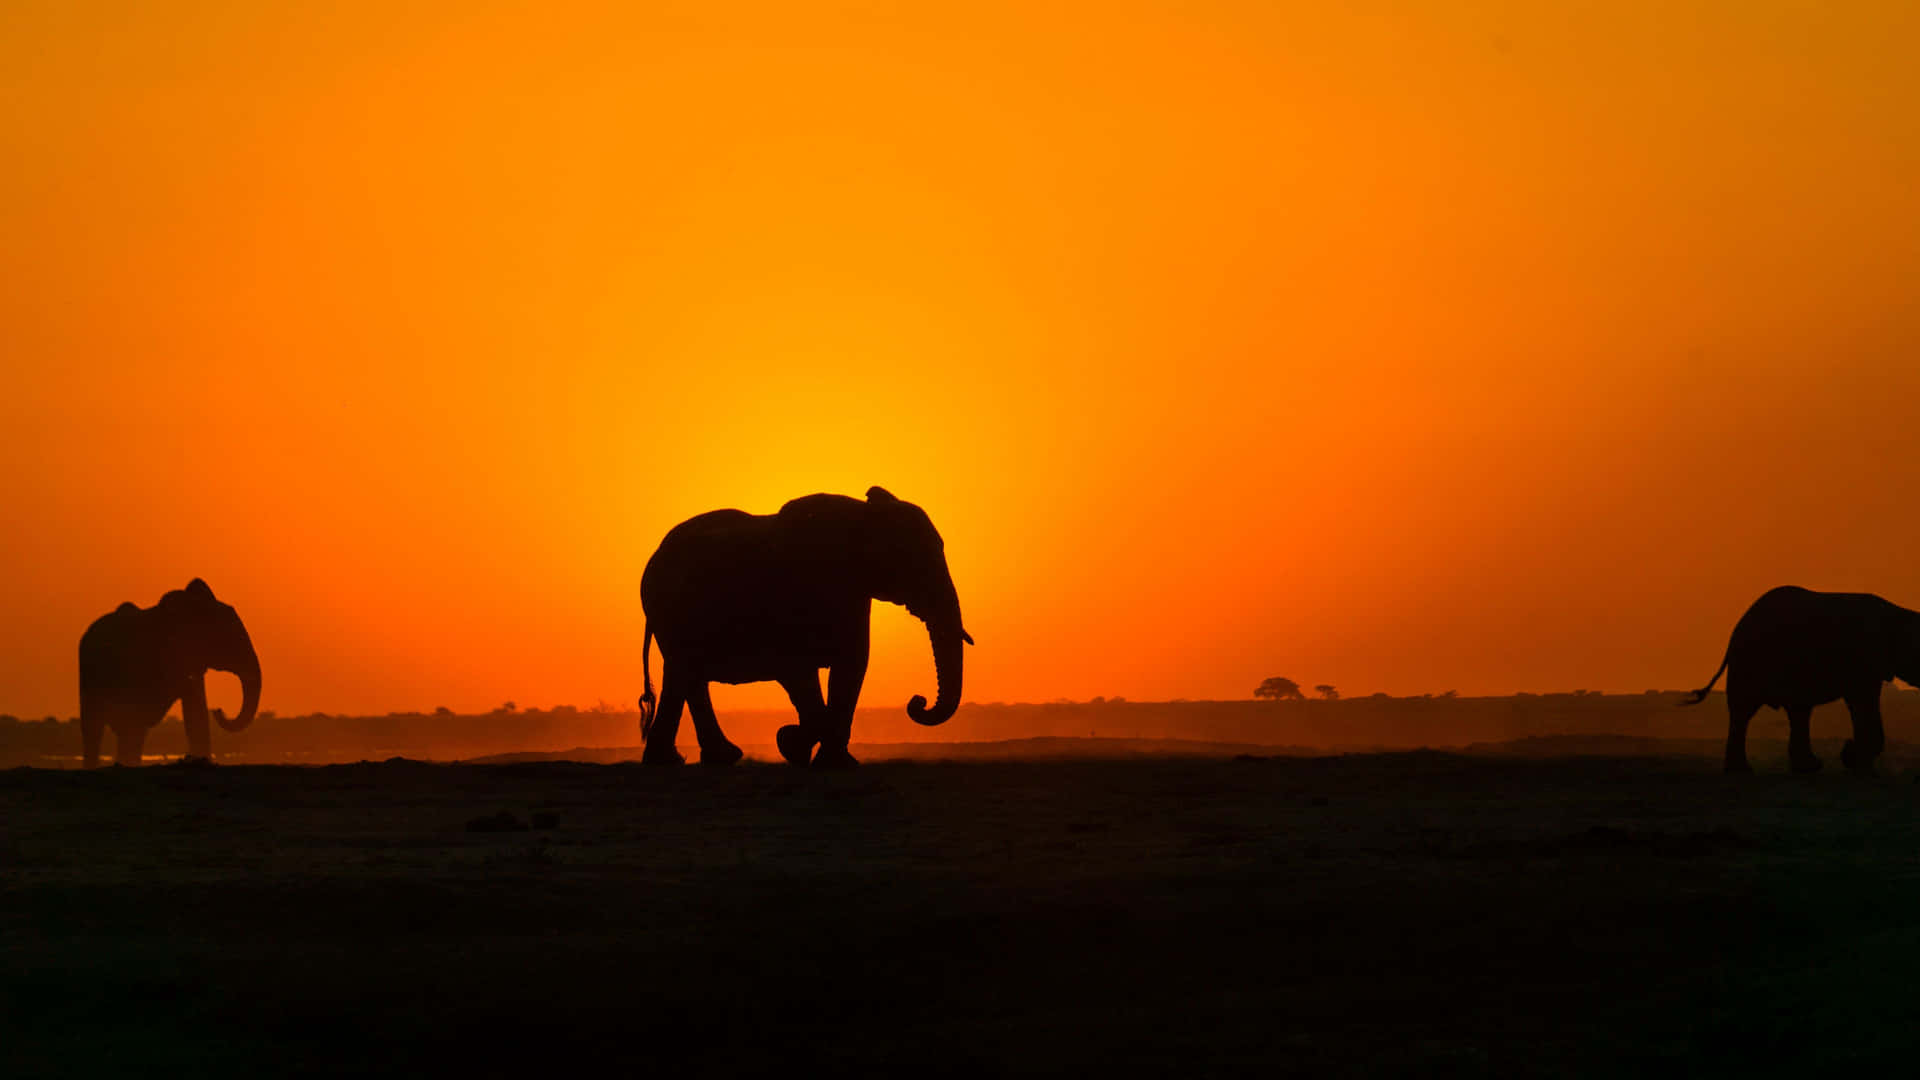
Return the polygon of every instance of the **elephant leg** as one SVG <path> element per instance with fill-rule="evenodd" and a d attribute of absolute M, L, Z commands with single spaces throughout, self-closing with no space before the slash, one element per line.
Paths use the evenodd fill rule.
<path fill-rule="evenodd" d="M 1729 719 L 1728 736 L 1725 750 L 1724 771 L 1731 773 L 1750 773 L 1752 769 L 1746 754 L 1746 737 L 1750 720 L 1758 710 L 1758 705 L 1742 700 L 1736 700 L 1731 693 L 1728 697 Z"/>
<path fill-rule="evenodd" d="M 1789 721 L 1789 757 L 1791 770 L 1798 774 L 1810 774 L 1818 772 L 1822 766 L 1821 760 L 1814 755 L 1811 747 L 1810 730 L 1811 706 L 1789 706 L 1787 710 Z"/>
<path fill-rule="evenodd" d="M 181 698 L 182 712 L 187 742 L 187 756 L 191 759 L 199 759 L 210 762 L 212 758 L 211 749 L 209 716 L 204 685 L 204 675 L 189 679 Z"/>
<path fill-rule="evenodd" d="M 821 733 L 821 745 L 813 760 L 815 767 L 850 767 L 857 763 L 848 750 L 852 720 L 866 672 L 868 658 L 864 648 L 859 654 L 831 667 L 829 671 L 825 719 Z"/>
<path fill-rule="evenodd" d="M 1850 696 L 1846 699 L 1853 726 L 1853 737 L 1844 744 L 1842 751 L 1843 762 L 1852 772 L 1871 773 L 1874 762 L 1884 748 L 1885 739 L 1880 708 L 1879 688 L 1877 684 L 1871 691 Z"/>
<path fill-rule="evenodd" d="M 684 760 L 675 747 L 683 707 L 686 699 L 681 680 L 671 670 L 663 673 L 661 690 L 652 723 L 646 735 L 642 760 L 643 764 L 680 765 Z"/>
<path fill-rule="evenodd" d="M 102 739 L 106 725 L 101 705 L 83 703 L 81 710 L 80 723 L 83 745 L 83 767 L 90 769 L 98 767 Z"/>
<path fill-rule="evenodd" d="M 700 764 L 711 766 L 733 765 L 742 758 L 743 752 L 727 739 L 719 726 L 711 700 L 709 683 L 699 679 L 687 687 L 686 702 L 693 719 L 697 739 L 701 750 Z"/>
<path fill-rule="evenodd" d="M 142 760 L 142 751 L 148 728 L 141 718 L 129 715 L 121 717 L 113 727 L 116 739 L 116 763 L 123 766 L 139 766 Z"/>
<path fill-rule="evenodd" d="M 826 706 L 820 690 L 818 670 L 810 669 L 784 677 L 780 681 L 797 713 L 798 724 L 782 726 L 776 734 L 776 743 L 784 760 L 795 765 L 806 765 L 825 725 Z"/>

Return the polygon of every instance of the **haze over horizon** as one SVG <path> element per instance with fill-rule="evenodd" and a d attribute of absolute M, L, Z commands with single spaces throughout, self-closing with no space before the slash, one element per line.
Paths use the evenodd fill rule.
<path fill-rule="evenodd" d="M 77 637 L 95 617 L 202 577 L 245 618 L 265 669 L 262 707 L 286 715 L 632 702 L 640 691 L 641 568 L 672 524 L 720 506 L 767 513 L 798 494 L 885 488 L 924 507 L 942 534 L 969 631 L 965 700 L 1243 698 L 1270 674 L 1359 694 L 1695 688 L 1708 678 L 1745 606 L 1774 584 L 1872 592 L 1920 608 L 1920 203 L 1920 5 L 1624 2 L 1572 10 L 1515 2 L 1409 4 L 1339 12 L 1249 3 L 790 9 L 778 4 L 347 4 L 322 11 L 207 2 L 115 11 L 33 0 L 0 10 L 0 330 L 9 378 L 1 398 L 0 713 L 73 716 Z M 935 682 L 923 626 L 879 604 L 863 708 L 894 707 Z M 785 705 L 771 685 L 715 688 L 721 710 Z M 234 681 L 216 676 L 213 703 L 234 710 Z"/>

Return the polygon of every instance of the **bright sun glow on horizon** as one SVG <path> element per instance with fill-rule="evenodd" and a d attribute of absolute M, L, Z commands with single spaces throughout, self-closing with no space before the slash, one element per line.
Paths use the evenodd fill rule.
<path fill-rule="evenodd" d="M 1865 590 L 1920 608 L 1920 303 L 1920 88 L 1917 5 L 1416 3 L 1365 11 L 1261 3 L 890 5 L 351 4 L 319 10 L 204 1 L 129 10 L 31 0 L 0 11 L 0 342 L 5 358 L 0 712 L 74 715 L 76 639 L 93 617 L 203 577 L 246 618 L 265 665 L 265 707 L 286 714 L 632 701 L 640 690 L 640 570 L 668 527 L 719 506 L 766 513 L 798 494 L 884 487 L 926 509 L 943 535 L 970 631 L 966 700 L 1240 698 L 1273 673 L 1365 694 L 1697 686 L 1712 671 L 1739 611 L 1773 584 Z M 926 634 L 903 610 L 878 607 L 865 707 L 934 692 Z M 784 703 L 777 686 L 719 689 L 721 707 Z"/>

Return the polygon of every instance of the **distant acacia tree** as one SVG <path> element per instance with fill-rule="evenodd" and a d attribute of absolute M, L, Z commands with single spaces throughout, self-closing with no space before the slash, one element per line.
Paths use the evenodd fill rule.
<path fill-rule="evenodd" d="M 1458 698 L 1457 690 L 1448 690 L 1439 695 L 1442 699 L 1450 700 Z"/>
<path fill-rule="evenodd" d="M 450 717 L 454 715 L 454 711 L 444 705 L 437 707 L 434 711 L 434 715 L 442 717 Z"/>
<path fill-rule="evenodd" d="M 1340 694 L 1336 687 L 1330 684 L 1319 684 L 1314 687 L 1315 692 L 1322 698 L 1330 701 L 1339 700 Z"/>
<path fill-rule="evenodd" d="M 1265 680 L 1254 691 L 1255 699 L 1278 700 L 1304 700 L 1304 695 L 1296 682 L 1287 678 L 1275 676 Z"/>

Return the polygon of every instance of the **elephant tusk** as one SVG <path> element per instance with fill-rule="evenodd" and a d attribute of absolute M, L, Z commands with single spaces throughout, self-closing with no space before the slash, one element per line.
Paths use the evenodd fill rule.
<path fill-rule="evenodd" d="M 974 640 L 968 632 L 963 628 L 960 635 L 967 645 L 973 645 L 975 644 Z"/>

